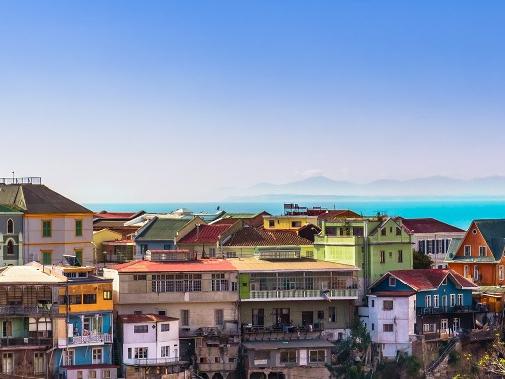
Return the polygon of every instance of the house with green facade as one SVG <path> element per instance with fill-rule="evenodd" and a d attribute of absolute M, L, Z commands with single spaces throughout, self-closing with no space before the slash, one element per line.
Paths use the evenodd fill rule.
<path fill-rule="evenodd" d="M 368 286 L 388 271 L 406 269 L 413 269 L 413 253 L 411 236 L 399 221 L 389 217 L 365 217 L 363 218 L 355 218 L 327 220 L 322 223 L 322 232 L 314 238 L 314 258 L 321 260 L 356 266 L 360 268 L 360 285 L 363 295 Z"/>

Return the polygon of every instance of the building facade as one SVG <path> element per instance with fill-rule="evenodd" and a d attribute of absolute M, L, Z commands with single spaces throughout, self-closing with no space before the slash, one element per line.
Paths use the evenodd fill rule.
<path fill-rule="evenodd" d="M 23 213 L 18 209 L 12 206 L 0 205 L 0 266 L 19 265 L 23 265 Z"/>

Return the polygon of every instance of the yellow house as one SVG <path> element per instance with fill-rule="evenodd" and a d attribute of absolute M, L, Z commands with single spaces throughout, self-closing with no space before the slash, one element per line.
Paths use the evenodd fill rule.
<path fill-rule="evenodd" d="M 101 229 L 103 230 L 93 232 L 93 243 L 95 247 L 96 255 L 96 262 L 103 262 L 104 252 L 103 242 L 116 241 L 122 240 L 122 234 L 108 229 Z"/>
<path fill-rule="evenodd" d="M 297 230 L 309 224 L 318 225 L 318 216 L 300 215 L 292 215 L 272 216 L 268 215 L 263 217 L 263 225 L 264 229 L 269 230 Z"/>

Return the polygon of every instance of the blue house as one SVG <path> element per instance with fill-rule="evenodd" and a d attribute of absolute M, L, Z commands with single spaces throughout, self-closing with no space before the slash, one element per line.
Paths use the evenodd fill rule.
<path fill-rule="evenodd" d="M 178 218 L 170 217 L 156 216 L 147 222 L 136 234 L 134 239 L 136 244 L 136 259 L 143 259 L 147 250 L 173 250 L 177 248 L 177 242 L 199 224 L 205 224 L 205 221 L 198 217 L 182 217 Z"/>
<path fill-rule="evenodd" d="M 18 209 L 14 207 L 5 205 L 0 205 L 0 266 L 19 265 L 23 265 L 23 213 Z"/>
<path fill-rule="evenodd" d="M 394 309 L 395 298 L 412 297 L 415 312 L 407 312 L 413 320 L 414 334 L 421 335 L 429 335 L 440 338 L 447 337 L 460 331 L 473 329 L 474 323 L 472 300 L 472 291 L 479 287 L 451 269 L 418 269 L 416 270 L 402 270 L 390 271 L 384 275 L 370 287 L 369 298 L 374 299 L 388 297 L 392 298 L 392 303 L 387 303 L 382 313 L 390 308 Z"/>

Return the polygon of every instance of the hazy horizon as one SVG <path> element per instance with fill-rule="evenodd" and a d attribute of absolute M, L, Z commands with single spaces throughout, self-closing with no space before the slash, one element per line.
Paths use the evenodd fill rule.
<path fill-rule="evenodd" d="M 0 64 L 0 124 L 5 138 L 0 176 L 42 176 L 44 183 L 79 202 L 146 202 L 219 200 L 260 183 L 290 183 L 321 175 L 340 181 L 360 183 L 384 179 L 402 180 L 438 176 L 467 179 L 478 177 L 504 176 L 505 66 L 505 2 L 490 1 L 483 4 L 470 1 L 446 2 L 357 1 L 347 2 L 315 1 L 196 2 L 188 1 L 39 2 L 22 0 L 1 3 Z"/>

